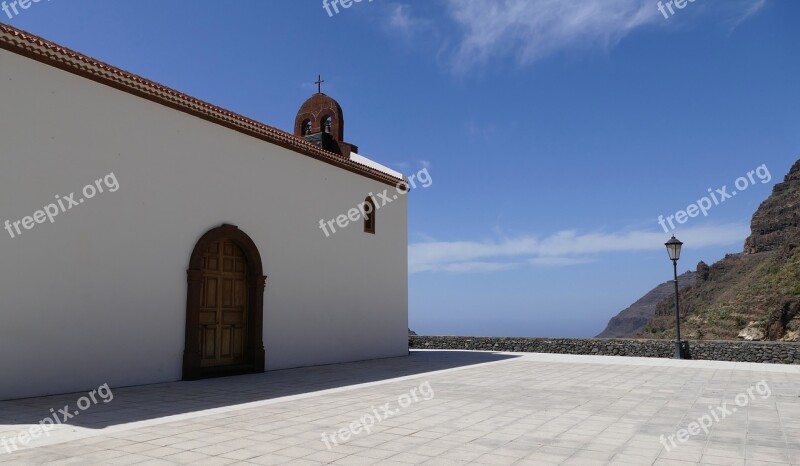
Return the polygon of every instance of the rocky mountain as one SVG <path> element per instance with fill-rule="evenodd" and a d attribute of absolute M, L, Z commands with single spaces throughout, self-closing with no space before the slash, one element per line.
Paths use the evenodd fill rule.
<path fill-rule="evenodd" d="M 751 234 L 746 240 L 742 253 L 730 254 L 710 267 L 702 263 L 698 267 L 697 283 L 680 292 L 682 337 L 693 339 L 731 339 L 800 341 L 800 161 L 798 159 L 782 183 L 777 184 L 769 198 L 763 202 L 752 217 Z M 666 299 L 656 305 L 655 316 L 638 336 L 648 338 L 674 338 L 674 301 Z"/>
<path fill-rule="evenodd" d="M 596 338 L 630 338 L 642 332 L 648 323 L 655 315 L 657 304 L 669 297 L 674 297 L 674 285 L 672 279 L 659 285 L 634 303 L 611 319 L 604 331 L 597 335 Z M 697 272 L 688 271 L 678 277 L 678 282 L 681 289 L 695 285 Z"/>
<path fill-rule="evenodd" d="M 751 235 L 745 240 L 744 254 L 755 254 L 763 252 L 776 251 L 797 245 L 797 241 L 800 236 L 800 160 L 798 160 L 792 168 L 783 182 L 776 185 L 771 196 L 762 203 L 752 218 L 751 227 Z"/>

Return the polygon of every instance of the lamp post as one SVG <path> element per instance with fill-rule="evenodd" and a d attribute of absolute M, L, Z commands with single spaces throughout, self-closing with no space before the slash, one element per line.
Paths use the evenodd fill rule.
<path fill-rule="evenodd" d="M 679 292 L 677 270 L 677 262 L 680 258 L 681 248 L 683 243 L 675 238 L 674 234 L 669 241 L 665 243 L 668 251 L 669 257 L 673 262 L 674 270 L 675 296 L 676 335 L 675 359 L 681 359 L 681 340 L 680 331 L 679 308 Z"/>

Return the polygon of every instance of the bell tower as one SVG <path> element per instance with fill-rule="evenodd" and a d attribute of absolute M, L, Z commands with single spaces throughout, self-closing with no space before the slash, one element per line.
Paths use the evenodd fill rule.
<path fill-rule="evenodd" d="M 336 100 L 321 92 L 321 85 L 324 81 L 319 76 L 316 83 L 319 91 L 304 102 L 297 114 L 295 121 L 294 135 L 314 144 L 325 150 L 335 153 L 349 159 L 350 153 L 359 151 L 357 146 L 344 142 L 344 118 L 342 109 Z"/>

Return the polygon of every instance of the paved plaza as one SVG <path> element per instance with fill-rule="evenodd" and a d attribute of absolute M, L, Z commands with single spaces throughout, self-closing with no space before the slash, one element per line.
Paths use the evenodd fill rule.
<path fill-rule="evenodd" d="M 414 351 L 407 357 L 270 372 L 256 375 L 111 389 L 114 396 L 75 408 L 88 393 L 0 402 L 0 464 L 189 464 L 404 465 L 415 464 L 450 465 L 472 464 L 485 465 L 800 465 L 800 366 L 614 357 L 453 351 Z M 67 406 L 79 414 L 45 432 L 30 428 Z"/>

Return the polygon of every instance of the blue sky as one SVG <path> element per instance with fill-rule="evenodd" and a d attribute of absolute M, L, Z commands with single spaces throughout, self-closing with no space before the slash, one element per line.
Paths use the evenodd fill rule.
<path fill-rule="evenodd" d="M 410 175 L 426 167 L 434 183 L 411 194 L 409 220 L 409 321 L 418 333 L 525 336 L 592 336 L 603 329 L 608 319 L 657 284 L 672 278 L 663 242 L 670 237 L 657 222 L 658 215 L 670 216 L 725 184 L 730 193 L 736 179 L 765 164 L 772 178 L 754 178 L 746 190 L 677 227 L 675 233 L 685 244 L 680 270 L 694 269 L 700 259 L 710 263 L 742 248 L 752 213 L 800 156 L 800 2 L 793 0 L 696 0 L 666 19 L 651 0 L 365 0 L 329 17 L 319 0 L 157 1 L 43 0 L 10 19 L 0 11 L 1 21 L 281 129 L 291 130 L 298 107 L 313 91 L 318 72 L 326 81 L 323 90 L 343 104 L 347 123 L 345 139 L 358 145 L 363 155 Z"/>

